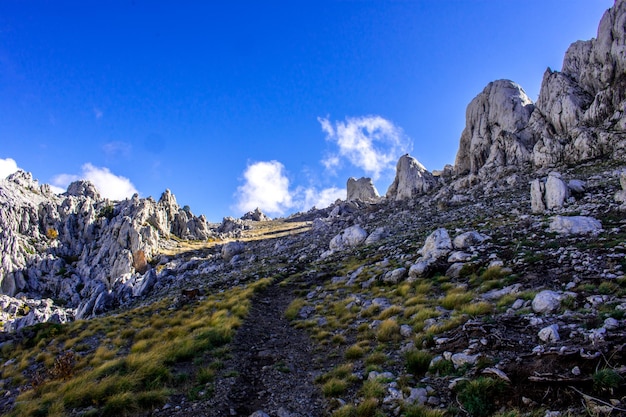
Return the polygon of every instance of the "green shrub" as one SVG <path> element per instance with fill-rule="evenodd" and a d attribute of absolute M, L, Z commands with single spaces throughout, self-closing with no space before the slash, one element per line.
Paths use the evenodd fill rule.
<path fill-rule="evenodd" d="M 291 321 L 295 319 L 302 308 L 305 304 L 305 303 L 304 299 L 300 298 L 296 298 L 291 302 L 287 308 L 284 313 L 286 318 Z"/>
<path fill-rule="evenodd" d="M 402 414 L 403 417 L 444 417 L 446 414 L 445 410 L 441 410 L 433 409 L 422 406 L 417 405 L 413 405 L 407 407 Z"/>
<path fill-rule="evenodd" d="M 395 319 L 387 319 L 382 322 L 378 327 L 376 336 L 379 341 L 383 342 L 396 341 L 400 339 L 399 326 Z"/>
<path fill-rule="evenodd" d="M 378 399 L 374 398 L 366 398 L 363 402 L 358 405 L 356 409 L 356 417 L 374 417 L 377 412 L 379 403 Z"/>
<path fill-rule="evenodd" d="M 486 417 L 492 414 L 496 408 L 497 397 L 503 394 L 505 387 L 504 382 L 486 377 L 480 377 L 471 381 L 466 381 L 459 383 L 457 390 L 457 399 L 470 416 L 477 417 Z"/>
<path fill-rule="evenodd" d="M 416 376 L 420 376 L 424 374 L 428 369 L 433 356 L 430 352 L 423 350 L 412 350 L 407 352 L 405 356 L 406 360 L 406 365 L 407 371 Z"/>
<path fill-rule="evenodd" d="M 354 360 L 362 358 L 364 354 L 364 350 L 358 344 L 354 344 L 346 349 L 345 354 L 345 358 L 349 360 Z"/>
<path fill-rule="evenodd" d="M 347 384 L 344 380 L 336 378 L 330 378 L 322 387 L 322 391 L 325 397 L 334 397 L 342 395 L 347 389 Z"/>
<path fill-rule="evenodd" d="M 594 390 L 598 392 L 609 391 L 611 392 L 615 389 L 619 387 L 623 380 L 619 373 L 618 373 L 612 369 L 607 368 L 596 371 L 594 374 L 593 377 L 593 384 Z"/>
<path fill-rule="evenodd" d="M 361 388 L 360 393 L 364 398 L 373 398 L 377 399 L 382 400 L 385 394 L 385 388 L 381 382 L 377 380 L 366 380 Z"/>

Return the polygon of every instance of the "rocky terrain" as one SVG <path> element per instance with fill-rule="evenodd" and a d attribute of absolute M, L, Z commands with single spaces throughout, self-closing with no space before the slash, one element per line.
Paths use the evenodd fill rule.
<path fill-rule="evenodd" d="M 546 70 L 537 103 L 531 101 L 520 86 L 509 80 L 493 81 L 469 104 L 455 164 L 430 173 L 411 155 L 400 156 L 395 179 L 382 198 L 369 178 L 348 179 L 346 201 L 274 221 L 258 210 L 214 224 L 178 205 L 169 189 L 158 199 L 133 197 L 124 201 L 107 201 L 89 182 L 75 182 L 60 196 L 22 171 L 0 181 L 1 316 L 0 351 L 0 411 L 3 415 L 290 416 L 419 416 L 626 415 L 625 357 L 626 317 L 626 88 L 626 1 L 618 0 L 600 21 L 597 39 L 576 42 L 566 51 L 562 71 Z"/>

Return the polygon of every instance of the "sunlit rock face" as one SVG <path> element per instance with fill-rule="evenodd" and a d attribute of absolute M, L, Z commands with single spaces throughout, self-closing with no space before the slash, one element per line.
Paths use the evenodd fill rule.
<path fill-rule="evenodd" d="M 456 158 L 455 167 L 456 173 L 461 175 L 478 173 L 495 169 L 502 166 L 512 165 L 516 166 L 530 161 L 534 142 L 533 134 L 528 128 L 528 123 L 535 107 L 522 88 L 517 84 L 508 80 L 498 80 L 488 84 L 482 92 L 469 103 L 466 112 L 466 126 L 461 136 L 459 149 Z"/>
<path fill-rule="evenodd" d="M 401 157 L 397 163 L 396 174 L 394 181 L 389 188 L 385 197 L 396 201 L 410 199 L 425 194 L 436 186 L 437 182 L 433 175 L 425 169 L 423 165 L 414 158 L 407 154 Z"/>
<path fill-rule="evenodd" d="M 347 201 L 352 201 L 356 200 L 365 201 L 375 201 L 380 197 L 378 192 L 372 181 L 373 179 L 364 177 L 357 179 L 350 177 L 347 182 Z"/>
<path fill-rule="evenodd" d="M 63 301 L 66 306 L 75 310 L 77 317 L 88 317 L 132 296 L 135 286 L 141 286 L 145 291 L 146 281 L 141 278 L 150 272 L 149 261 L 158 253 L 164 239 L 173 235 L 179 238 L 205 240 L 212 234 L 204 216 L 196 217 L 187 209 L 181 209 L 176 203 L 175 197 L 167 190 L 158 203 L 151 198 L 142 199 L 137 196 L 118 202 L 102 198 L 94 185 L 86 181 L 78 181 L 70 184 L 66 193 L 59 195 L 53 194 L 48 186 L 40 186 L 30 173 L 19 171 L 0 181 L 0 249 L 3 255 L 0 267 L 0 288 L 3 295 L 31 298 L 49 298 Z M 41 314 L 42 320 L 50 314 Z"/>

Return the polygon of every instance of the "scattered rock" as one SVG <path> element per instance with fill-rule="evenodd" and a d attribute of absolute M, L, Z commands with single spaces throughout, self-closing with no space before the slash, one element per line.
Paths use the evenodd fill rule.
<path fill-rule="evenodd" d="M 556 233 L 565 235 L 576 234 L 594 234 L 599 233 L 602 229 L 602 225 L 600 221 L 594 218 L 585 216 L 555 216 L 550 223 L 549 230 Z"/>
<path fill-rule="evenodd" d="M 549 290 L 545 290 L 536 294 L 532 302 L 532 308 L 534 312 L 544 314 L 552 313 L 560 308 L 560 304 L 562 299 L 562 295 L 556 292 Z"/>

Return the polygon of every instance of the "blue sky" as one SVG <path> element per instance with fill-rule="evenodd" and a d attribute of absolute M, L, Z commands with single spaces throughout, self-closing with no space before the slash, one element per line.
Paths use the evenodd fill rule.
<path fill-rule="evenodd" d="M 595 36 L 600 18 L 613 0 L 501 0 L 327 1 L 183 1 L 39 1 L 3 0 L 0 4 L 0 176 L 16 166 L 31 172 L 41 182 L 63 187 L 76 178 L 90 178 L 111 199 L 134 194 L 157 197 L 168 187 L 180 203 L 216 222 L 228 215 L 238 216 L 257 205 L 274 217 L 326 204 L 344 193 L 348 177 L 372 176 L 381 195 L 393 180 L 395 161 L 408 151 L 431 171 L 453 163 L 464 122 L 466 105 L 492 80 L 506 78 L 518 82 L 535 101 L 545 68 L 560 69 L 568 44 Z"/>

